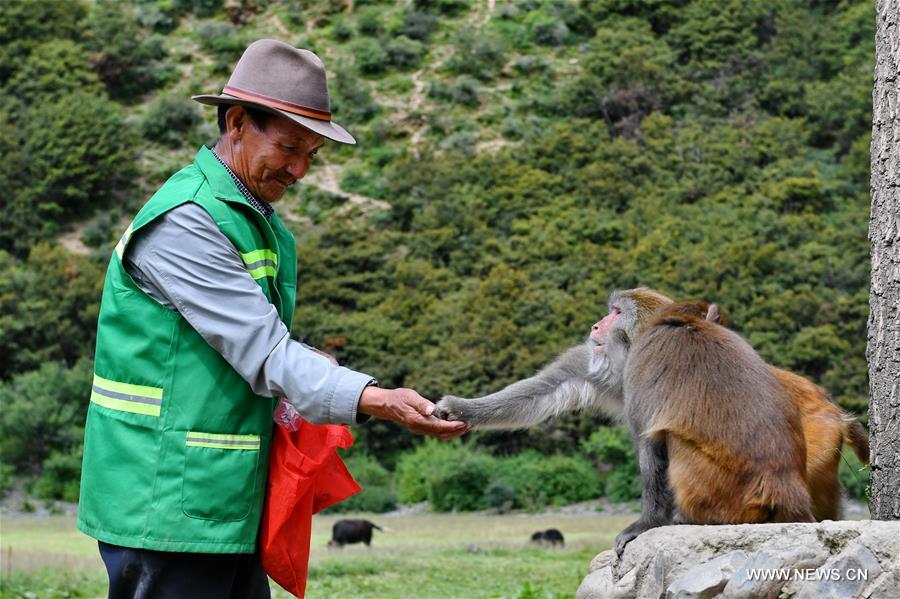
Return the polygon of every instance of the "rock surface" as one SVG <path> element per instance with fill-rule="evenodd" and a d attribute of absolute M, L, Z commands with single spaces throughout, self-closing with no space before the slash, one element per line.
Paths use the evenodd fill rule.
<path fill-rule="evenodd" d="M 900 599 L 900 522 L 866 521 L 828 521 L 811 524 L 800 523 L 721 526 L 667 526 L 648 531 L 630 543 L 619 561 L 611 550 L 594 557 L 589 573 L 578 589 L 577 599 L 624 599 L 639 598 L 694 599 L 721 598 Z"/>

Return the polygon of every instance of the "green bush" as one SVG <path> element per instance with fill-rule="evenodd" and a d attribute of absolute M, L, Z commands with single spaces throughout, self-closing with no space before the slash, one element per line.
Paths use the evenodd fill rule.
<path fill-rule="evenodd" d="M 458 75 L 468 75 L 483 80 L 491 80 L 495 78 L 504 64 L 504 58 L 505 48 L 502 40 L 494 36 L 480 33 L 469 28 L 461 28 L 453 44 L 456 50 L 452 56 L 447 62 L 447 69 Z"/>
<path fill-rule="evenodd" d="M 116 235 L 112 229 L 115 222 L 115 216 L 109 211 L 102 211 L 86 223 L 82 231 L 81 240 L 86 246 L 97 248 L 116 239 Z"/>
<path fill-rule="evenodd" d="M 392 39 L 385 44 L 385 49 L 387 53 L 388 61 L 391 65 L 401 69 L 409 69 L 414 68 L 419 65 L 423 52 L 423 44 L 405 36 L 401 36 Z"/>
<path fill-rule="evenodd" d="M 426 89 L 426 95 L 430 98 L 444 102 L 448 102 L 452 97 L 449 85 L 442 81 L 438 80 L 434 80 L 429 83 Z"/>
<path fill-rule="evenodd" d="M 582 451 L 594 459 L 601 471 L 606 472 L 606 478 L 603 484 L 604 493 L 609 501 L 630 501 L 641 497 L 641 478 L 637 462 L 637 455 L 627 429 L 622 426 L 601 427 L 593 432 L 589 438 L 581 443 Z"/>
<path fill-rule="evenodd" d="M 432 81 L 429 85 L 426 92 L 428 97 L 448 103 L 458 104 L 469 107 L 477 107 L 479 103 L 480 86 L 477 80 L 472 77 L 464 75 L 456 78 L 450 86 L 441 81 Z"/>
<path fill-rule="evenodd" d="M 441 150 L 452 151 L 475 158 L 475 145 L 477 141 L 477 137 L 475 133 L 471 131 L 464 130 L 452 133 L 442 140 L 438 146 Z"/>
<path fill-rule="evenodd" d="M 90 69 L 88 55 L 82 46 L 70 40 L 55 39 L 35 46 L 27 58 L 19 63 L 15 72 L 3 88 L 4 104 L 11 103 L 16 112 L 26 109 L 30 103 L 61 98 L 77 92 L 85 92 L 95 95 L 102 95 L 103 87 L 96 73 Z"/>
<path fill-rule="evenodd" d="M 0 93 L 0 152 L 5 157 L 0 170 L 0 183 L 9 195 L 15 198 L 0 214 L 0 248 L 23 258 L 37 240 L 55 236 L 62 221 L 92 212 L 97 205 L 104 205 L 117 194 L 129 191 L 135 156 L 134 139 L 120 106 L 108 100 L 96 75 L 87 68 L 86 55 L 81 47 L 68 40 L 55 40 L 35 47 Z"/>
<path fill-rule="evenodd" d="M 597 459 L 598 463 L 607 464 L 611 466 L 619 466 L 629 464 L 636 464 L 636 455 L 627 429 L 623 426 L 601 427 L 592 433 L 588 439 L 582 443 L 583 451 Z"/>
<path fill-rule="evenodd" d="M 595 498 L 599 496 L 600 492 L 599 478 L 595 467 L 589 462 L 579 456 L 556 455 L 551 457 L 540 460 L 536 473 L 542 493 L 546 496 L 547 502 L 556 505 L 561 505 Z"/>
<path fill-rule="evenodd" d="M 532 25 L 532 33 L 535 43 L 546 46 L 560 46 L 565 44 L 570 33 L 568 27 L 565 22 L 554 17 L 546 16 L 535 21 Z"/>
<path fill-rule="evenodd" d="M 367 454 L 361 454 L 346 458 L 346 465 L 360 485 L 385 486 L 389 486 L 392 482 L 392 478 L 390 472 L 382 466 L 375 457 Z"/>
<path fill-rule="evenodd" d="M 347 197 L 343 195 L 335 194 L 323 189 L 318 188 L 311 185 L 305 185 L 301 190 L 300 212 L 311 219 L 315 223 L 320 223 L 330 215 L 335 209 L 345 205 L 347 201 Z"/>
<path fill-rule="evenodd" d="M 640 477 L 639 473 L 629 468 L 616 468 L 607 475 L 604 485 L 604 493 L 608 500 L 614 502 L 622 502 L 635 500 L 641 498 L 641 490 Z"/>
<path fill-rule="evenodd" d="M 179 13 L 192 12 L 198 17 L 204 18 L 213 16 L 220 12 L 225 0 L 174 0 L 174 7 Z"/>
<path fill-rule="evenodd" d="M 0 498 L 4 497 L 12 487 L 14 481 L 13 477 L 15 469 L 12 465 L 4 462 L 0 462 Z"/>
<path fill-rule="evenodd" d="M 92 52 L 93 67 L 112 97 L 122 100 L 134 100 L 178 77 L 178 70 L 166 60 L 167 56 L 162 37 L 158 35 L 147 35 L 138 22 L 131 6 L 116 0 L 97 0 L 87 20 L 89 33 L 86 37 L 85 47 Z"/>
<path fill-rule="evenodd" d="M 79 40 L 84 32 L 82 22 L 87 12 L 88 4 L 80 0 L 44 0 L 38 3 L 31 0 L 4 0 L 0 5 L 0 86 L 4 85 L 7 79 L 28 55 L 32 48 L 53 38 Z"/>
<path fill-rule="evenodd" d="M 355 124 L 360 124 L 369 120 L 379 112 L 380 108 L 377 102 L 372 98 L 366 80 L 341 64 L 336 69 L 334 75 L 329 81 L 332 94 L 332 111 L 335 116 Z"/>
<path fill-rule="evenodd" d="M 354 478 L 362 488 L 361 492 L 329 508 L 327 512 L 339 512 L 362 511 L 381 513 L 395 509 L 397 505 L 397 497 L 393 487 L 393 481 L 391 475 L 373 456 L 362 454 L 346 458 L 346 465 Z"/>
<path fill-rule="evenodd" d="M 444 464 L 429 478 L 428 491 L 428 498 L 433 509 L 439 512 L 480 510 L 487 506 L 485 493 L 495 470 L 496 459 L 486 454 L 471 453 L 454 462 Z"/>
<path fill-rule="evenodd" d="M 103 265 L 85 257 L 67 254 L 62 247 L 39 243 L 32 248 L 26 261 L 18 261 L 0 250 L 0 355 L 7 356 L 0 364 L 0 380 L 7 381 L 16 376 L 27 376 L 30 371 L 50 366 L 51 362 L 58 361 L 68 365 L 75 365 L 81 357 L 90 355 L 94 347 L 96 323 L 103 280 Z"/>
<path fill-rule="evenodd" d="M 469 107 L 475 107 L 479 105 L 480 86 L 477 80 L 471 77 L 463 75 L 457 78 L 450 87 L 450 98 L 453 103 L 463 105 Z"/>
<path fill-rule="evenodd" d="M 383 199 L 385 191 L 383 185 L 380 172 L 365 165 L 358 164 L 348 166 L 343 172 L 340 181 L 340 187 L 343 191 L 354 193 L 379 199 Z"/>
<path fill-rule="evenodd" d="M 382 22 L 382 10 L 377 7 L 367 7 L 359 12 L 358 16 L 357 25 L 360 33 L 367 36 L 376 37 L 384 32 L 384 26 Z"/>
<path fill-rule="evenodd" d="M 230 23 L 217 21 L 202 22 L 196 29 L 196 35 L 202 47 L 211 53 L 214 59 L 213 72 L 224 75 L 229 73 L 232 65 L 236 62 L 248 45 L 247 34 Z"/>
<path fill-rule="evenodd" d="M 37 499 L 56 500 L 61 500 L 69 502 L 77 502 L 79 497 L 82 457 L 82 449 L 80 446 L 70 453 L 64 453 L 54 452 L 43 462 L 41 474 L 34 482 L 32 488 L 32 493 Z"/>
<path fill-rule="evenodd" d="M 427 43 L 438 22 L 438 18 L 433 15 L 413 10 L 404 13 L 403 19 L 403 23 L 398 33 L 412 39 Z"/>
<path fill-rule="evenodd" d="M 157 99 L 148 111 L 142 122 L 142 130 L 148 138 L 174 148 L 189 144 L 194 145 L 191 133 L 203 121 L 195 102 L 190 101 L 184 97 L 168 95 Z"/>
<path fill-rule="evenodd" d="M 387 53 L 379 41 L 369 38 L 364 38 L 352 42 L 351 47 L 352 54 L 355 58 L 357 68 L 362 75 L 377 75 L 384 72 L 389 62 L 389 58 Z"/>
<path fill-rule="evenodd" d="M 332 34 L 337 41 L 344 42 L 352 38 L 354 34 L 354 30 L 348 21 L 341 17 L 336 17 L 331 20 L 332 30 Z"/>
<path fill-rule="evenodd" d="M 414 0 L 413 5 L 415 9 L 423 11 L 431 11 L 449 16 L 454 16 L 468 8 L 469 4 L 469 0 Z"/>
<path fill-rule="evenodd" d="M 382 513 L 391 511 L 397 508 L 398 502 L 396 495 L 390 487 L 376 486 L 363 486 L 363 490 L 359 493 L 329 508 L 326 512 L 333 513 L 358 512 L 367 512 Z"/>
<path fill-rule="evenodd" d="M 428 487 L 430 477 L 446 464 L 453 463 L 463 457 L 471 454 L 471 450 L 464 446 L 457 440 L 450 442 L 442 442 L 431 438 L 427 438 L 413 450 L 402 454 L 397 462 L 396 473 L 397 497 L 403 503 L 416 503 L 428 499 Z"/>
<path fill-rule="evenodd" d="M 548 458 L 535 452 L 528 452 L 509 458 L 498 458 L 471 449 L 465 446 L 444 447 L 431 443 L 426 448 L 425 443 L 415 451 L 402 457 L 397 467 L 398 494 L 403 502 L 410 503 L 428 499 L 436 511 L 476 510 L 491 507 L 504 511 L 513 508 L 538 509 L 549 503 L 558 505 L 591 499 L 599 495 L 599 480 L 591 464 L 582 458 L 557 455 Z"/>
<path fill-rule="evenodd" d="M 611 501 L 628 501 L 640 498 L 640 478 L 637 461 L 636 453 L 627 430 L 621 426 L 603 427 L 593 432 L 587 440 L 582 442 L 582 451 L 594 459 L 601 470 L 607 472 L 603 485 L 605 495 Z"/>
<path fill-rule="evenodd" d="M 17 375 L 9 382 L 0 384 L 0 402 L 5 407 L 0 413 L 0 452 L 4 457 L 4 462 L 15 467 L 19 472 L 28 475 L 37 475 L 47 469 L 47 478 L 42 488 L 48 489 L 48 496 L 62 497 L 65 484 L 77 479 L 80 468 L 80 458 L 75 457 L 80 450 L 90 388 L 91 364 L 84 359 L 71 370 L 56 362 L 45 363 L 37 370 Z"/>
<path fill-rule="evenodd" d="M 0 153 L 5 159 L 0 162 L 0 186 L 17 200 L 4 204 L 4 210 L 0 211 L 0 264 L 12 261 L 12 257 L 7 252 L 21 258 L 28 254 L 29 248 L 36 240 L 49 235 L 57 229 L 54 222 L 47 223 L 44 216 L 36 210 L 35 202 L 27 196 L 28 182 L 21 173 L 27 173 L 28 165 L 28 157 L 21 150 L 21 146 L 24 142 L 20 128 L 8 120 L 8 115 L 0 110 Z"/>
<path fill-rule="evenodd" d="M 498 467 L 496 479 L 502 481 L 515 491 L 514 507 L 532 510 L 540 508 L 548 504 L 561 505 L 595 498 L 600 495 L 600 484 L 599 477 L 593 465 L 585 459 L 578 456 L 566 456 L 562 455 L 544 456 L 535 451 L 527 451 L 516 456 L 502 460 Z"/>
<path fill-rule="evenodd" d="M 546 72 L 550 69 L 548 62 L 542 57 L 534 55 L 526 55 L 515 58 L 512 62 L 512 67 L 517 74 L 528 76 Z"/>
<path fill-rule="evenodd" d="M 166 34 L 177 28 L 179 15 L 178 8 L 173 0 L 160 0 L 152 1 L 144 0 L 135 7 L 135 17 L 142 27 L 150 29 L 161 34 Z"/>
<path fill-rule="evenodd" d="M 23 199 L 51 217 L 57 209 L 68 215 L 104 204 L 131 186 L 131 175 L 134 171 L 134 137 L 121 108 L 103 97 L 80 91 L 60 98 L 34 104 L 22 116 L 21 128 L 24 138 L 21 150 L 28 158 L 27 171 L 22 174 L 28 185 Z"/>
<path fill-rule="evenodd" d="M 502 513 L 511 509 L 517 502 L 516 490 L 508 483 L 504 480 L 492 480 L 485 490 L 485 501 L 488 506 L 496 509 Z"/>

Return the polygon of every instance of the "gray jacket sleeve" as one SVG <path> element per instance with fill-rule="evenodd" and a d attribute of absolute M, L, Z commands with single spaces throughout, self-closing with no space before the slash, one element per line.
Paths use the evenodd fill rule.
<path fill-rule="evenodd" d="M 190 202 L 168 212 L 135 235 L 128 247 L 124 260 L 125 268 L 139 287 L 158 302 L 181 313 L 189 323 L 247 382 L 256 394 L 271 397 L 285 397 L 306 420 L 315 423 L 353 424 L 357 422 L 357 406 L 363 387 L 374 382 L 373 377 L 342 367 L 337 367 L 305 345 L 290 339 L 288 330 L 259 286 L 248 273 L 234 245 L 228 240 L 205 210 Z"/>

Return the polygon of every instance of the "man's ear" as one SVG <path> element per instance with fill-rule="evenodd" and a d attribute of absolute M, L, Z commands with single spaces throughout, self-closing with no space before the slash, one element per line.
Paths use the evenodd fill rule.
<path fill-rule="evenodd" d="M 242 136 L 249 116 L 243 106 L 237 105 L 232 105 L 226 112 L 226 119 L 227 132 L 232 141 L 238 141 Z"/>

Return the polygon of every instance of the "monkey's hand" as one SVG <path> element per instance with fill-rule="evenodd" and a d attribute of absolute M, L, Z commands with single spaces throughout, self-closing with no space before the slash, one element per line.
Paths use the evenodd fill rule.
<path fill-rule="evenodd" d="M 641 519 L 630 525 L 617 536 L 615 542 L 615 551 L 620 560 L 627 544 L 636 538 L 642 533 L 650 529 L 660 526 L 661 524 L 656 523 Z"/>
<path fill-rule="evenodd" d="M 435 404 L 434 416 L 449 421 L 461 421 L 469 423 L 466 417 L 468 412 L 465 405 L 469 400 L 455 396 L 449 395 L 444 395 L 440 401 Z"/>

